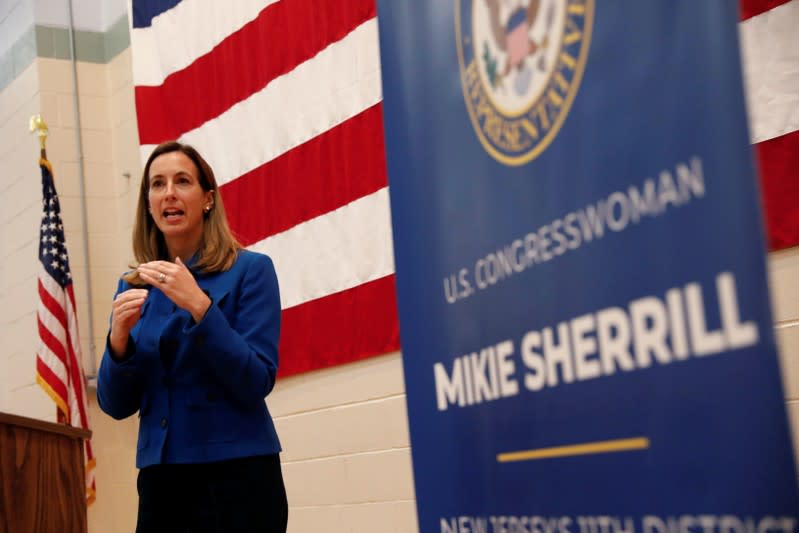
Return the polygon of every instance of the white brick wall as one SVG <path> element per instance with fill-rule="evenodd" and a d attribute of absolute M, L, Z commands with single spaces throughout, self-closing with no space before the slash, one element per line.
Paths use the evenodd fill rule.
<path fill-rule="evenodd" d="M 34 15 L 33 2 L 30 0 L 5 0 L 0 3 L 0 55 L 8 51 L 18 40 L 34 23 Z"/>
<path fill-rule="evenodd" d="M 416 520 L 404 388 L 400 355 L 396 353 L 390 355 L 280 380 L 267 402 L 274 417 L 284 450 L 282 458 L 290 506 L 289 532 L 326 531 L 331 533 L 365 531 L 410 532 L 416 530 Z"/>
<path fill-rule="evenodd" d="M 35 317 L 36 301 L 36 271 L 38 248 L 38 228 L 41 215 L 41 183 L 38 162 L 39 147 L 37 137 L 28 134 L 28 123 L 30 116 L 38 112 L 40 99 L 38 70 L 35 62 L 0 92 L 0 196 L 0 312 L 0 336 L 3 345 L 0 354 L 0 411 L 54 421 L 54 405 L 35 382 L 35 351 L 37 335 Z"/>
<path fill-rule="evenodd" d="M 787 403 L 787 415 L 791 427 L 795 461 L 799 464 L 799 247 L 770 254 L 769 263 L 770 289 L 777 344 L 780 355 L 780 364 L 784 390 Z"/>

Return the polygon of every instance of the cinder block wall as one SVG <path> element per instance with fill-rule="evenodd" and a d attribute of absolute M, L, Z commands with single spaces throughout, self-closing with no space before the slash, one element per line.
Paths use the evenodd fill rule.
<path fill-rule="evenodd" d="M 790 424 L 796 461 L 799 465 L 799 246 L 790 249 L 772 253 L 768 256 L 770 289 L 776 338 L 780 357 L 779 357 L 784 389 L 787 405 L 787 413 Z"/>
<path fill-rule="evenodd" d="M 40 101 L 38 69 L 36 64 L 29 64 L 0 94 L 0 202 L 0 319 L 0 337 L 3 341 L 0 353 L 0 410 L 11 413 L 50 420 L 54 419 L 54 405 L 35 383 L 34 366 L 37 334 L 35 317 L 37 288 L 38 229 L 42 213 L 41 207 L 42 197 L 38 159 L 39 147 L 37 139 L 27 134 L 28 118 L 39 110 Z"/>

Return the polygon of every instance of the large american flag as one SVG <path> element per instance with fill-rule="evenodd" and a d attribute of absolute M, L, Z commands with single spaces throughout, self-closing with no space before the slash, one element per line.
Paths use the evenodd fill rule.
<path fill-rule="evenodd" d="M 383 147 L 380 68 L 375 0 L 181 0 L 133 0 L 131 41 L 136 103 L 142 159 L 146 158 L 156 143 L 175 138 L 196 146 L 216 169 L 232 228 L 247 247 L 267 253 L 274 259 L 281 285 L 284 326 L 281 341 L 281 374 L 300 372 L 388 352 L 399 347 L 389 206 Z M 741 0 L 741 28 L 751 101 L 753 139 L 761 159 L 772 249 L 799 244 L 799 215 L 793 193 L 788 202 L 784 192 L 799 183 L 797 156 L 797 63 L 792 31 L 799 26 L 796 0 Z"/>
<path fill-rule="evenodd" d="M 750 137 L 757 154 L 765 212 L 769 248 L 775 250 L 799 244 L 799 43 L 796 34 L 799 23 L 799 0 L 740 0 L 741 21 L 740 26 L 741 48 L 750 124 Z"/>
<path fill-rule="evenodd" d="M 281 340 L 281 376 L 301 372 L 385 353 L 399 348 L 392 242 L 382 129 L 381 87 L 375 0 L 237 0 L 231 3 L 214 0 L 133 0 L 131 40 L 134 84 L 142 160 L 161 142 L 174 138 L 195 146 L 214 168 L 232 229 L 246 247 L 272 256 L 280 283 L 283 310 Z"/>
<path fill-rule="evenodd" d="M 59 203 L 53 179 L 52 168 L 46 158 L 40 161 L 43 195 L 43 212 L 40 229 L 38 289 L 39 299 L 37 314 L 39 341 L 36 362 L 36 380 L 57 405 L 58 421 L 82 429 L 89 430 L 85 381 L 83 370 L 74 293 Z M 86 495 L 88 504 L 95 500 L 95 462 L 90 439 L 85 439 L 84 444 Z"/>

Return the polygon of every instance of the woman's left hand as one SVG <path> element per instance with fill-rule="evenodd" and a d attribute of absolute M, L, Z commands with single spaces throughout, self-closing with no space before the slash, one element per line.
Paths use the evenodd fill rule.
<path fill-rule="evenodd" d="M 190 313 L 197 323 L 202 319 L 211 303 L 210 299 L 200 288 L 191 272 L 178 257 L 174 263 L 166 261 L 153 261 L 139 265 L 137 270 L 141 278 L 152 286 L 161 290 L 174 304 Z"/>

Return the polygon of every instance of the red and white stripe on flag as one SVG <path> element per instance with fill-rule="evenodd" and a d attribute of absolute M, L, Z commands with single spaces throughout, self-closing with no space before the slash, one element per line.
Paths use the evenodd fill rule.
<path fill-rule="evenodd" d="M 89 430 L 86 389 L 82 363 L 75 299 L 58 198 L 53 181 L 52 169 L 48 161 L 40 160 L 43 194 L 43 214 L 40 228 L 37 321 L 39 336 L 36 361 L 36 380 L 56 404 L 59 422 L 78 428 Z M 87 503 L 92 504 L 96 496 L 95 471 L 96 463 L 90 439 L 85 439 L 84 444 L 85 474 Z"/>
<path fill-rule="evenodd" d="M 239 0 L 230 3 L 211 0 L 134 0 L 131 40 L 137 116 L 143 162 L 157 143 L 177 138 L 196 147 L 213 166 L 233 231 L 246 247 L 272 256 L 280 283 L 283 314 L 280 347 L 281 375 L 293 374 L 382 354 L 399 348 L 391 227 L 382 128 L 381 85 L 375 0 Z"/>
<path fill-rule="evenodd" d="M 756 150 L 764 204 L 769 248 L 775 250 L 799 244 L 799 49 L 796 32 L 799 27 L 799 0 L 740 0 L 741 14 L 740 33 L 745 85 L 750 127 L 750 138 Z"/>

